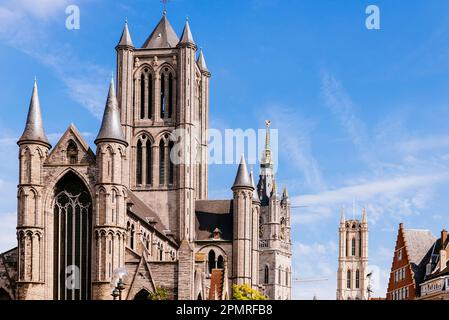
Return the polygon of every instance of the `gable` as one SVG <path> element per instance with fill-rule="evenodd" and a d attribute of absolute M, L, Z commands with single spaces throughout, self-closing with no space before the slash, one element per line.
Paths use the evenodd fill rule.
<path fill-rule="evenodd" d="M 55 146 L 51 151 L 47 159 L 45 164 L 50 165 L 88 165 L 95 164 L 95 155 L 87 143 L 79 132 L 72 123 Z M 72 155 L 74 160 L 76 157 L 76 161 L 71 160 Z"/>

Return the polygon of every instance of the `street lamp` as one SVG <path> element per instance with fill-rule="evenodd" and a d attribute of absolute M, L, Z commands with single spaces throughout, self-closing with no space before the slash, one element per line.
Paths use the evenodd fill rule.
<path fill-rule="evenodd" d="M 111 282 L 111 285 L 113 288 L 111 295 L 115 301 L 118 297 L 120 301 L 121 299 L 122 301 L 122 292 L 125 288 L 125 284 L 123 280 L 123 276 L 127 276 L 127 270 L 123 268 L 119 268 L 114 271 L 114 276 Z"/>

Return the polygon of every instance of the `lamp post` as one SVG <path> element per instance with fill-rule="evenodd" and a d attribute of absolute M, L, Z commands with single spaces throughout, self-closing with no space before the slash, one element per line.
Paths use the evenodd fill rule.
<path fill-rule="evenodd" d="M 125 284 L 123 280 L 123 277 L 127 276 L 127 270 L 123 268 L 119 268 L 114 271 L 114 276 L 111 282 L 111 285 L 113 288 L 111 295 L 115 301 L 117 298 L 122 301 L 122 293 L 125 288 Z"/>

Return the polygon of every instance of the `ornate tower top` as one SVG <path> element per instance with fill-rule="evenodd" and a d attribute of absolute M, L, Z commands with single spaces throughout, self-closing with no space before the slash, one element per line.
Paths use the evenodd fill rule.
<path fill-rule="evenodd" d="M 35 78 L 28 114 L 24 131 L 17 143 L 20 145 L 26 143 L 35 143 L 42 144 L 47 147 L 52 148 L 45 133 L 42 120 L 40 104 L 38 93 L 37 82 Z"/>
<path fill-rule="evenodd" d="M 264 166 L 272 168 L 273 164 L 270 143 L 270 131 L 271 121 L 266 119 L 265 123 L 266 127 L 266 131 L 265 146 L 261 162 L 262 166 Z"/>
<path fill-rule="evenodd" d="M 95 145 L 103 141 L 109 141 L 118 142 L 127 145 L 123 132 L 120 119 L 120 113 L 118 107 L 118 103 L 116 98 L 113 79 L 111 79 L 106 105 L 101 126 L 99 133 L 95 141 Z"/>

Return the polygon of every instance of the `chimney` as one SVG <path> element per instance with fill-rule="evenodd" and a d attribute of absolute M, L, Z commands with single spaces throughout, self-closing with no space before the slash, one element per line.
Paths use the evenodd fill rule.
<path fill-rule="evenodd" d="M 445 245 L 447 240 L 448 234 L 447 230 L 443 229 L 441 232 L 441 245 L 443 249 Z"/>

